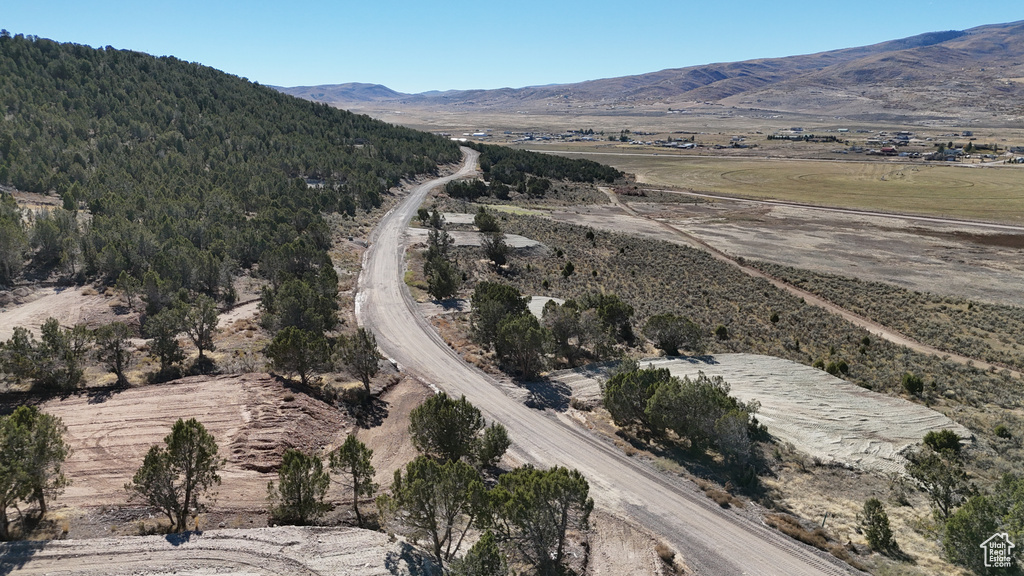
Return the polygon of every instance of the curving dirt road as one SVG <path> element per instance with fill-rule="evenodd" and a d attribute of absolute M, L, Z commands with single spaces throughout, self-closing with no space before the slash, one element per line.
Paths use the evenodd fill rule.
<path fill-rule="evenodd" d="M 877 322 L 849 311 L 811 292 L 782 281 L 756 268 L 742 264 L 731 256 L 689 233 L 669 223 L 642 215 L 627 204 L 620 201 L 616 194 L 609 188 L 600 187 L 614 205 L 632 217 L 642 218 L 658 225 L 697 248 L 706 251 L 716 259 L 734 266 L 750 276 L 764 279 L 777 287 L 803 299 L 806 303 L 822 308 L 841 317 L 881 338 L 919 353 L 940 357 L 950 361 L 984 370 L 1000 369 L 1015 378 L 1021 379 L 1024 375 L 1020 372 L 1004 366 L 950 352 L 925 344 Z M 885 214 L 824 208 L 822 209 L 880 216 Z M 937 222 L 961 222 L 931 218 L 915 218 Z M 1008 228 L 1005 226 L 977 223 L 978 226 Z"/>
<path fill-rule="evenodd" d="M 490 418 L 505 424 L 514 440 L 513 451 L 524 460 L 544 466 L 562 465 L 579 469 L 589 479 L 592 494 L 599 507 L 630 516 L 659 535 L 683 555 L 685 562 L 697 574 L 787 575 L 850 574 L 853 570 L 839 561 L 714 504 L 687 481 L 655 470 L 651 465 L 628 457 L 612 444 L 564 422 L 551 413 L 530 409 L 506 396 L 492 378 L 465 363 L 418 314 L 403 281 L 405 229 L 429 190 L 453 179 L 473 174 L 478 154 L 464 148 L 465 164 L 458 173 L 420 185 L 382 220 L 372 236 L 370 249 L 365 253 L 356 306 L 359 322 L 373 330 L 380 348 L 402 368 L 451 394 L 464 395 Z"/>

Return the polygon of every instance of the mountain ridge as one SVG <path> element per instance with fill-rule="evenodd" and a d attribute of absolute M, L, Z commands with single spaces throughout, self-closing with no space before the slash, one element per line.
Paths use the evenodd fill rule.
<path fill-rule="evenodd" d="M 276 89 L 292 95 L 344 107 L 348 104 L 386 103 L 398 106 L 439 107 L 467 107 L 480 110 L 507 111 L 570 104 L 577 108 L 639 104 L 679 104 L 689 102 L 711 102 L 730 106 L 788 111 L 858 114 L 880 109 L 906 114 L 957 115 L 984 112 L 1024 115 L 1024 30 L 1024 21 L 981 26 L 961 31 L 936 31 L 870 45 L 794 56 L 708 64 L 574 83 L 516 88 L 435 91 L 417 94 L 404 94 L 376 84 L 348 84 Z"/>

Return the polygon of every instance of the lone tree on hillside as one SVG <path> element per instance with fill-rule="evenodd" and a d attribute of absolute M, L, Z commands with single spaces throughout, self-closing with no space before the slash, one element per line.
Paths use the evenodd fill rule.
<path fill-rule="evenodd" d="M 454 257 L 451 253 L 454 242 L 448 232 L 441 228 L 428 231 L 428 247 L 425 255 L 424 274 L 428 280 L 428 293 L 439 301 L 455 296 L 462 279 L 462 274 L 458 267 Z"/>
<path fill-rule="evenodd" d="M 517 370 L 522 377 L 527 379 L 536 377 L 545 365 L 544 346 L 550 339 L 548 330 L 544 328 L 533 314 L 528 312 L 513 316 L 507 317 L 499 323 L 497 336 L 494 345 L 497 356 L 505 365 L 510 366 Z"/>
<path fill-rule="evenodd" d="M 497 221 L 498 220 L 481 205 L 474 217 L 474 224 L 481 233 L 495 233 L 500 232 L 500 227 Z"/>
<path fill-rule="evenodd" d="M 125 483 L 125 488 L 131 495 L 158 509 L 168 517 L 175 532 L 185 531 L 190 513 L 200 511 L 205 507 L 199 500 L 200 496 L 214 486 L 220 484 L 219 470 L 224 461 L 217 456 L 218 448 L 214 439 L 200 422 L 193 418 L 187 421 L 180 419 L 175 422 L 170 433 L 164 440 L 165 446 L 153 445 L 130 483 Z"/>
<path fill-rule="evenodd" d="M 205 295 L 200 295 L 191 306 L 184 304 L 180 304 L 185 308 L 181 314 L 183 329 L 198 350 L 198 363 L 206 359 L 204 351 L 215 351 L 213 337 L 217 329 L 218 315 L 216 304 L 213 299 Z"/>
<path fill-rule="evenodd" d="M 497 232 L 487 233 L 482 235 L 481 246 L 485 257 L 490 260 L 496 269 L 506 264 L 508 260 L 508 256 L 510 252 L 510 247 L 506 244 L 504 234 Z"/>
<path fill-rule="evenodd" d="M 924 384 L 921 376 L 908 372 L 903 375 L 901 382 L 902 386 L 907 393 L 918 397 L 924 390 Z"/>
<path fill-rule="evenodd" d="M 871 498 L 864 503 L 862 526 L 869 545 L 873 550 L 883 553 L 889 553 L 899 549 L 893 536 L 888 518 L 883 505 L 877 498 Z"/>
<path fill-rule="evenodd" d="M 500 423 L 493 423 L 485 428 L 486 423 L 479 410 L 463 396 L 457 400 L 442 392 L 429 398 L 411 412 L 409 429 L 413 444 L 420 453 L 432 458 L 448 461 L 467 460 L 483 466 L 490 466 L 500 459 L 511 443 L 506 429 Z"/>
<path fill-rule="evenodd" d="M 486 424 L 479 410 L 463 396 L 457 400 L 443 392 L 429 398 L 411 412 L 409 430 L 413 444 L 421 454 L 448 461 L 458 460 L 473 455 L 477 449 L 478 435 Z"/>
<path fill-rule="evenodd" d="M 347 477 L 351 484 L 353 492 L 353 510 L 356 516 L 358 525 L 363 527 L 363 521 L 358 505 L 360 496 L 372 497 L 378 486 L 373 481 L 375 470 L 371 462 L 373 451 L 360 441 L 351 433 L 342 445 L 330 453 L 330 468 L 336 474 L 341 474 Z"/>
<path fill-rule="evenodd" d="M 128 341 L 131 336 L 131 330 L 124 322 L 114 322 L 103 326 L 95 331 L 95 341 L 97 346 L 96 355 L 98 360 L 107 364 L 109 371 L 115 374 L 117 379 L 117 385 L 127 387 L 129 383 L 125 375 L 125 371 L 128 367 L 132 359 Z"/>
<path fill-rule="evenodd" d="M 60 418 L 41 412 L 33 406 L 20 406 L 11 414 L 0 418 L 0 540 L 10 539 L 6 509 L 21 500 L 38 502 L 40 519 L 47 512 L 46 499 L 61 493 L 68 483 L 62 469 L 63 463 L 72 450 L 64 440 L 66 429 Z"/>
<path fill-rule="evenodd" d="M 340 355 L 343 363 L 359 377 L 364 386 L 366 394 L 370 395 L 370 380 L 379 372 L 379 362 L 382 358 L 377 346 L 373 333 L 364 328 L 360 328 L 351 336 L 343 339 L 340 349 Z"/>
<path fill-rule="evenodd" d="M 28 495 L 27 485 L 23 480 L 24 474 L 26 446 L 22 431 L 10 416 L 0 419 L 0 540 L 6 541 L 10 539 L 9 522 L 7 515 L 7 509 Z"/>
<path fill-rule="evenodd" d="M 467 463 L 458 460 L 442 462 L 421 455 L 407 465 L 404 476 L 401 470 L 396 470 L 390 496 L 386 494 L 378 497 L 378 508 L 389 530 L 424 537 L 429 541 L 432 555 L 442 569 L 457 553 L 466 534 L 476 519 L 482 515 L 486 501 L 486 491 L 477 471 Z"/>
<path fill-rule="evenodd" d="M 952 430 L 948 429 L 944 429 L 939 431 L 929 431 L 923 438 L 923 444 L 938 453 L 950 457 L 959 457 L 962 449 L 959 436 Z"/>
<path fill-rule="evenodd" d="M 279 470 L 279 480 L 276 486 L 272 480 L 268 484 L 268 498 L 271 503 L 270 513 L 272 517 L 281 522 L 305 525 L 314 521 L 329 509 L 329 505 L 323 501 L 330 482 L 329 474 L 323 469 L 323 461 L 315 455 L 308 455 L 298 450 L 289 448 L 284 452 L 281 466 Z"/>
<path fill-rule="evenodd" d="M 935 517 L 945 523 L 957 507 L 975 492 L 975 488 L 969 481 L 958 456 L 948 453 L 939 453 L 927 447 L 907 455 L 909 462 L 907 472 L 928 494 L 932 504 Z"/>
<path fill-rule="evenodd" d="M 509 543 L 519 559 L 534 567 L 540 576 L 554 576 L 560 573 L 564 553 L 566 533 L 570 530 L 587 530 L 594 503 L 590 497 L 588 481 L 577 471 L 559 467 L 543 471 L 527 466 L 503 475 L 491 493 L 493 524 L 499 539 Z"/>
<path fill-rule="evenodd" d="M 669 314 L 660 314 L 651 317 L 644 326 L 643 331 L 644 335 L 653 341 L 656 347 L 664 351 L 667 356 L 677 356 L 681 347 L 696 353 L 702 352 L 700 328 L 689 319 Z"/>
<path fill-rule="evenodd" d="M 311 332 L 292 326 L 288 326 L 276 334 L 273 340 L 267 347 L 265 351 L 266 356 L 271 359 L 274 369 L 287 373 L 294 373 L 298 375 L 303 385 L 308 385 L 313 374 L 320 371 L 328 364 L 330 356 L 329 346 L 325 338 L 319 333 Z"/>
<path fill-rule="evenodd" d="M 155 380 L 162 381 L 173 379 L 180 375 L 180 366 L 175 366 L 185 360 L 185 355 L 176 335 L 181 331 L 181 318 L 177 311 L 172 309 L 165 309 L 160 312 L 147 318 L 143 331 L 144 335 L 151 340 L 149 347 L 150 355 L 158 359 L 160 363 L 160 368 Z"/>
<path fill-rule="evenodd" d="M 116 288 L 121 291 L 125 299 L 127 305 L 130 310 L 135 310 L 136 306 L 139 302 L 139 298 L 142 288 L 142 282 L 137 278 L 125 270 L 121 270 L 116 282 Z"/>
<path fill-rule="evenodd" d="M 84 373 L 83 365 L 90 338 L 90 333 L 83 324 L 77 324 L 71 328 L 62 328 L 57 320 L 51 317 L 47 319 L 41 328 L 41 342 L 36 354 L 36 381 L 45 387 L 68 390 L 78 386 Z"/>
<path fill-rule="evenodd" d="M 434 299 L 439 301 L 448 299 L 456 295 L 462 280 L 462 274 L 455 262 L 442 259 L 437 259 L 426 262 L 424 271 L 428 279 L 428 292 Z"/>
<path fill-rule="evenodd" d="M 46 497 L 59 495 L 69 483 L 63 472 L 63 464 L 71 452 L 71 447 L 63 440 L 68 430 L 60 418 L 40 411 L 34 407 L 21 406 L 10 416 L 22 430 L 26 444 L 25 460 L 23 469 L 24 479 L 28 486 L 30 498 L 38 503 L 41 517 L 47 512 Z"/>
<path fill-rule="evenodd" d="M 529 298 L 524 296 L 514 287 L 506 284 L 487 282 L 480 282 L 476 286 L 471 297 L 474 339 L 488 348 L 493 346 L 498 334 L 499 325 L 505 318 L 527 312 Z"/>

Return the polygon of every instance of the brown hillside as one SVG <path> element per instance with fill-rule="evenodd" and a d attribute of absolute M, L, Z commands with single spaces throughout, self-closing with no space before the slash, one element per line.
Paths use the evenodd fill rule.
<path fill-rule="evenodd" d="M 290 94 L 343 106 L 356 103 L 383 102 L 409 106 L 504 111 L 539 108 L 555 103 L 586 107 L 637 103 L 664 104 L 711 101 L 726 105 L 784 111 L 841 114 L 851 118 L 883 111 L 892 116 L 941 116 L 969 119 L 981 113 L 1024 114 L 1024 88 L 1024 22 L 983 26 L 964 31 L 935 32 L 873 45 L 797 56 L 711 64 L 570 84 L 511 89 L 432 92 L 412 95 L 396 93 L 382 86 L 353 84 L 280 89 Z"/>

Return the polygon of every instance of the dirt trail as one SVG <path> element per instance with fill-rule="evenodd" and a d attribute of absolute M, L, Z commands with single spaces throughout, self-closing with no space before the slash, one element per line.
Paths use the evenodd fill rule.
<path fill-rule="evenodd" d="M 393 481 L 394 471 L 403 467 L 418 455 L 408 431 L 409 415 L 414 408 L 434 394 L 430 389 L 411 378 L 406 378 L 380 397 L 388 416 L 379 424 L 374 423 L 367 428 L 356 430 L 357 438 L 374 451 L 373 464 L 376 472 L 374 481 L 382 486 L 387 486 Z"/>
<path fill-rule="evenodd" d="M 764 279 L 777 287 L 803 299 L 807 303 L 827 310 L 866 330 L 879 337 L 917 352 L 940 357 L 951 361 L 985 370 L 999 369 L 1018 379 L 1022 378 L 1021 372 L 973 358 L 945 351 L 917 341 L 899 332 L 874 321 L 851 312 L 817 295 L 786 283 L 755 268 L 741 264 L 730 256 L 698 238 L 675 226 L 643 215 L 619 200 L 616 194 L 608 188 L 600 187 L 613 204 L 631 216 L 653 222 L 694 247 L 706 251 L 719 260 L 735 267 L 753 277 Z"/>

